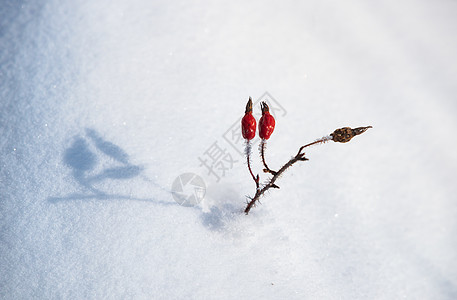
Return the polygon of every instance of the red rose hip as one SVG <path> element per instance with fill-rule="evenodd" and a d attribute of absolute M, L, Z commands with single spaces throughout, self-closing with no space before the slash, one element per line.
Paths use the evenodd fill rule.
<path fill-rule="evenodd" d="M 262 102 L 261 105 L 262 112 L 262 116 L 259 121 L 259 137 L 265 140 L 269 139 L 274 130 L 275 124 L 275 120 L 273 116 L 269 113 L 269 109 L 268 105 L 264 102 Z"/>
<path fill-rule="evenodd" d="M 249 100 L 246 106 L 245 114 L 241 121 L 242 133 L 243 138 L 250 140 L 254 138 L 255 137 L 256 127 L 256 121 L 253 115 L 252 114 L 252 100 L 250 97 Z"/>

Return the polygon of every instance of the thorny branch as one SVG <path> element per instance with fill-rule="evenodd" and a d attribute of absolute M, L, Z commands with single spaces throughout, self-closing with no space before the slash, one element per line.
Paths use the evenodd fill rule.
<path fill-rule="evenodd" d="M 306 145 L 300 147 L 298 153 L 293 157 L 276 172 L 269 169 L 265 162 L 264 153 L 264 143 L 261 144 L 261 154 L 263 163 L 265 167 L 264 171 L 272 174 L 273 176 L 268 182 L 268 183 L 261 188 L 259 186 L 259 175 L 255 178 L 250 168 L 249 157 L 248 158 L 248 166 L 250 171 L 253 178 L 256 183 L 256 192 L 253 198 L 249 197 L 250 201 L 248 201 L 247 206 L 244 211 L 247 215 L 253 206 L 254 207 L 256 203 L 265 192 L 271 188 L 279 188 L 279 186 L 275 184 L 276 180 L 282 175 L 282 173 L 294 164 L 299 161 L 304 161 L 308 160 L 305 156 L 303 149 L 310 146 L 327 142 L 331 140 L 335 142 L 345 143 L 350 141 L 354 136 L 359 135 L 363 133 L 373 126 L 368 126 L 366 127 L 360 127 L 352 129 L 348 127 L 341 128 L 336 130 L 331 134 Z"/>
<path fill-rule="evenodd" d="M 265 153 L 264 155 L 266 142 L 265 140 L 262 140 L 260 146 L 260 152 L 262 161 L 265 168 L 262 170 L 266 173 L 269 173 L 276 176 L 277 172 L 270 169 L 267 164 L 265 158 Z"/>
<path fill-rule="evenodd" d="M 251 168 L 250 160 L 251 150 L 251 145 L 249 141 L 247 141 L 246 148 L 247 165 L 250 173 L 252 177 L 256 184 L 256 188 L 258 191 L 259 187 L 259 176 L 257 173 L 257 176 L 254 176 L 254 174 Z"/>

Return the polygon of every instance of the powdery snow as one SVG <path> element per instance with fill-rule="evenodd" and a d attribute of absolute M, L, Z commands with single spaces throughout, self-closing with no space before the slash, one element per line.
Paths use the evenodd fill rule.
<path fill-rule="evenodd" d="M 333 1 L 284 1 L 276 3 L 233 1 L 73 1 L 65 3 L 50 1 L 5 1 L 0 12 L 0 297 L 4 299 L 451 299 L 457 299 L 457 212 L 455 174 L 457 167 L 456 115 L 457 39 L 457 3 L 450 1 Z M 276 169 L 298 151 L 299 147 L 344 126 L 374 126 L 347 144 L 328 143 L 307 149 L 309 161 L 297 163 L 276 182 L 282 188 L 271 191 L 247 217 L 242 213 L 247 195 L 253 195 L 256 189 L 242 156 L 230 143 L 249 96 L 255 101 L 265 98 L 276 105 L 276 128 L 265 151 L 270 168 Z M 181 174 L 190 172 L 202 177 L 207 188 L 204 200 L 197 206 L 179 206 L 170 194 L 173 181 Z M 211 154 L 224 159 L 225 175 L 218 167 L 212 175 L 203 163 L 211 164 Z M 255 172 L 262 171 L 255 143 L 252 162 Z M 259 104 L 254 107 L 258 121 Z"/>

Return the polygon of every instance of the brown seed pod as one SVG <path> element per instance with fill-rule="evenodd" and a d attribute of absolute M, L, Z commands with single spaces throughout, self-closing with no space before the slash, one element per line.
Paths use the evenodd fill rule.
<path fill-rule="evenodd" d="M 334 142 L 338 142 L 343 143 L 349 142 L 354 136 L 353 130 L 352 129 L 348 127 L 344 127 L 336 130 L 331 134 L 332 137 Z"/>
<path fill-rule="evenodd" d="M 360 127 L 352 129 L 348 127 L 341 128 L 334 131 L 331 135 L 334 142 L 338 142 L 343 143 L 349 142 L 354 136 L 361 134 L 370 128 L 372 128 L 372 126 L 369 126 L 365 127 Z"/>

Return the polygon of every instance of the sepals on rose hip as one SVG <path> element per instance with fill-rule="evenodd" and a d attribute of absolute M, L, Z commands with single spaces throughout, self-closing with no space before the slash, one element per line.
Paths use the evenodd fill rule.
<path fill-rule="evenodd" d="M 275 121 L 274 117 L 270 114 L 268 105 L 264 102 L 262 102 L 261 105 L 262 112 L 262 116 L 259 121 L 259 134 L 260 138 L 265 140 L 269 139 L 274 130 L 275 125 Z"/>
<path fill-rule="evenodd" d="M 253 139 L 255 137 L 256 127 L 256 121 L 253 115 L 252 114 L 252 100 L 250 97 L 246 106 L 245 113 L 245 114 L 241 121 L 242 133 L 243 138 L 249 140 Z"/>

